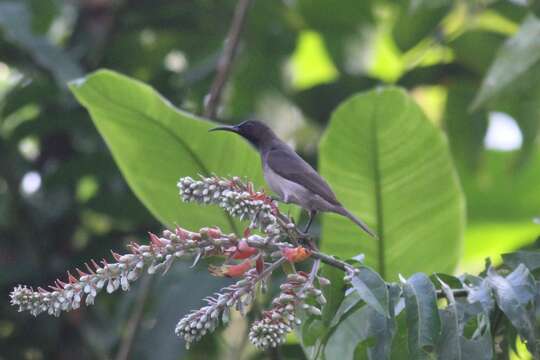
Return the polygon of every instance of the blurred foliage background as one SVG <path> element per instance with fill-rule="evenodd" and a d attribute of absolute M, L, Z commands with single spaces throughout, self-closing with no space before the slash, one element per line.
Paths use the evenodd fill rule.
<path fill-rule="evenodd" d="M 204 96 L 208 92 L 236 1 L 192 0 L 0 0 L 0 290 L 0 359 L 123 359 L 128 348 L 133 359 L 220 358 L 261 357 L 241 339 L 231 339 L 227 332 L 244 333 L 241 321 L 219 337 L 209 337 L 187 355 L 172 330 L 179 316 L 200 305 L 200 299 L 221 285 L 220 281 L 178 266 L 166 278 L 148 281 L 124 296 L 102 296 L 94 306 L 56 318 L 42 317 L 31 319 L 8 305 L 8 292 L 18 283 L 36 285 L 48 283 L 91 258 L 99 259 L 161 226 L 130 191 L 87 113 L 69 93 L 66 83 L 98 68 L 110 68 L 150 84 L 178 107 L 201 114 Z M 463 254 L 457 271 L 478 271 L 488 255 L 498 262 L 498 254 L 534 244 L 540 229 L 533 219 L 540 214 L 540 155 L 537 141 L 540 124 L 540 4 L 532 0 L 430 0 L 370 1 L 342 0 L 330 4 L 323 0 L 254 1 L 251 7 L 239 52 L 218 117 L 232 123 L 253 115 L 269 123 L 306 158 L 316 165 L 316 145 L 335 107 L 349 95 L 387 83 L 406 87 L 433 123 L 445 131 L 467 200 L 467 224 Z M 301 358 L 301 348 L 293 343 L 283 350 L 286 357 Z"/>

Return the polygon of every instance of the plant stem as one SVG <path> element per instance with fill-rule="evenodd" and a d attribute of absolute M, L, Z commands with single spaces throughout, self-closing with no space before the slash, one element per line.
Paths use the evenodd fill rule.
<path fill-rule="evenodd" d="M 231 71 L 234 58 L 237 52 L 241 33 L 244 26 L 248 9 L 250 4 L 250 0 L 239 0 L 236 6 L 231 26 L 228 33 L 223 51 L 217 66 L 217 72 L 211 87 L 210 91 L 205 100 L 204 116 L 211 119 L 215 118 L 217 110 L 224 87 L 229 77 Z"/>
<path fill-rule="evenodd" d="M 132 313 L 126 325 L 126 331 L 117 354 L 114 360 L 125 360 L 129 359 L 131 350 L 138 327 L 142 318 L 144 307 L 150 291 L 151 285 L 151 276 L 145 276 L 141 282 L 139 292 L 137 296 L 136 302 L 134 305 Z"/>

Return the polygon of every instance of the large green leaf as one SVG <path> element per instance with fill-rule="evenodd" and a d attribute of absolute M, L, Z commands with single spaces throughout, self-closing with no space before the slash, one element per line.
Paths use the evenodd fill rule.
<path fill-rule="evenodd" d="M 111 71 L 101 70 L 83 79 L 72 83 L 70 87 L 77 98 L 88 110 L 96 126 L 108 145 L 117 163 L 130 186 L 139 198 L 159 220 L 168 225 L 178 224 L 190 228 L 198 228 L 204 226 L 219 226 L 228 231 L 235 230 L 235 222 L 218 207 L 202 207 L 196 204 L 185 204 L 180 201 L 176 184 L 181 176 L 209 175 L 213 173 L 222 176 L 246 176 L 258 186 L 262 185 L 261 170 L 256 153 L 238 137 L 227 134 L 207 133 L 215 124 L 176 109 L 149 86 Z"/>
<path fill-rule="evenodd" d="M 484 79 L 480 90 L 477 95 L 473 103 L 475 107 L 481 106 L 488 100 L 495 96 L 500 94 L 508 87 L 512 85 L 540 61 L 540 28 L 540 20 L 533 15 L 529 15 L 525 20 L 521 26 L 519 32 L 510 39 L 506 41 L 497 54 Z"/>
<path fill-rule="evenodd" d="M 375 240 L 362 233 L 359 228 L 347 219 L 333 214 L 325 214 L 323 219 L 322 248 L 330 253 L 346 257 L 362 252 L 366 254 L 366 264 L 376 269 L 383 277 L 395 278 L 398 272 L 410 274 L 416 271 L 435 272 L 451 272 L 456 264 L 460 253 L 464 221 L 464 204 L 457 177 L 450 158 L 447 142 L 440 131 L 430 123 L 417 105 L 404 91 L 394 88 L 384 88 L 356 95 L 345 102 L 334 113 L 320 146 L 320 172 L 330 183 L 345 207 L 363 219 L 377 232 L 379 239 Z"/>

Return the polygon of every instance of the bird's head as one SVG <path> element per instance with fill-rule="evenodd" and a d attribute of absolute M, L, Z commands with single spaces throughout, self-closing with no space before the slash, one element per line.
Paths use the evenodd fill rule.
<path fill-rule="evenodd" d="M 262 145 L 272 140 L 275 136 L 272 130 L 268 126 L 261 122 L 254 120 L 248 120 L 236 125 L 224 126 L 220 126 L 212 129 L 209 131 L 227 131 L 235 133 L 241 136 L 247 140 L 255 147 L 259 149 Z"/>

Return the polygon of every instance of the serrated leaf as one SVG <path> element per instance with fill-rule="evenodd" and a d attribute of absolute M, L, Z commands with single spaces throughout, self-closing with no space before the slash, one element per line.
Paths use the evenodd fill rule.
<path fill-rule="evenodd" d="M 386 284 L 379 274 L 378 274 L 371 269 L 366 267 L 362 267 L 358 269 L 359 272 L 352 277 L 351 282 L 354 288 L 357 292 L 362 300 L 383 316 L 388 317 L 389 315 L 389 296 Z"/>
<path fill-rule="evenodd" d="M 433 272 L 437 271 L 448 272 L 452 271 L 459 257 L 464 223 L 464 205 L 456 174 L 449 154 L 447 142 L 441 132 L 430 123 L 416 103 L 403 90 L 396 88 L 381 88 L 354 96 L 345 101 L 334 113 L 320 145 L 320 172 L 328 181 L 345 207 L 361 218 L 376 231 L 379 237 L 378 242 L 362 233 L 357 226 L 345 218 L 334 214 L 323 214 L 322 250 L 348 259 L 362 251 L 366 256 L 366 264 L 374 269 L 384 278 L 394 279 L 399 272 L 408 275 L 416 271 Z"/>
<path fill-rule="evenodd" d="M 437 300 L 434 286 L 427 276 L 422 273 L 416 273 L 407 280 L 403 287 L 404 291 L 406 307 L 408 332 L 408 341 L 410 354 L 413 358 L 418 359 L 427 358 L 428 354 L 434 351 L 440 335 L 441 325 L 437 305 Z"/>
<path fill-rule="evenodd" d="M 102 70 L 92 74 L 81 80 L 71 83 L 70 88 L 76 97 L 88 110 L 96 126 L 108 145 L 115 160 L 131 188 L 137 196 L 158 219 L 170 227 L 176 223 L 184 227 L 195 229 L 205 226 L 218 226 L 227 231 L 235 231 L 240 226 L 230 216 L 217 207 L 183 203 L 179 198 L 176 183 L 180 177 L 215 174 L 221 176 L 246 176 L 258 186 L 263 184 L 260 167 L 253 165 L 260 163 L 257 154 L 238 137 L 225 134 L 213 134 L 208 132 L 215 124 L 175 108 L 150 87 L 140 82 L 111 71 Z"/>

